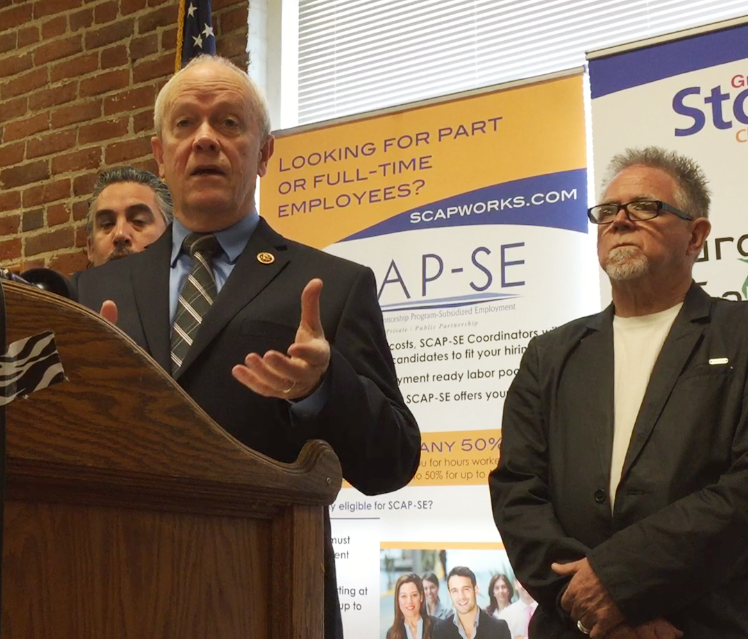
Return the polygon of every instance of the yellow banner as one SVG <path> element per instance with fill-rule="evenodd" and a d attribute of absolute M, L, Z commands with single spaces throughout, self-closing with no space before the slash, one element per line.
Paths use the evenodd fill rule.
<path fill-rule="evenodd" d="M 419 469 L 409 486 L 445 486 L 468 485 L 487 485 L 488 475 L 498 464 L 501 430 L 473 430 L 471 431 L 436 432 L 422 432 L 421 460 Z"/>
<path fill-rule="evenodd" d="M 520 179 L 585 168 L 584 125 L 581 74 L 570 77 L 514 87 L 498 91 L 280 137 L 267 174 L 262 183 L 261 206 L 263 216 L 281 234 L 321 249 L 409 210 L 464 193 Z"/>

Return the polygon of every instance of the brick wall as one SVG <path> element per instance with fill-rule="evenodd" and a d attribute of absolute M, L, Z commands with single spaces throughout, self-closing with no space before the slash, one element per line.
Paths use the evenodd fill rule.
<path fill-rule="evenodd" d="M 90 194 L 98 172 L 113 165 L 130 164 L 156 172 L 149 141 L 153 131 L 152 108 L 157 92 L 174 70 L 178 0 L 0 0 L 0 265 L 21 271 L 43 265 L 68 273 L 85 268 L 85 222 Z M 218 52 L 246 69 L 248 0 L 213 0 L 213 21 Z"/>

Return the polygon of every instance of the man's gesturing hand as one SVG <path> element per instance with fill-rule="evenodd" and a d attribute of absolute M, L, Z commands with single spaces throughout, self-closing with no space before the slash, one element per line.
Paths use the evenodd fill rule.
<path fill-rule="evenodd" d="M 288 348 L 287 355 L 276 351 L 269 351 L 262 356 L 256 353 L 251 353 L 246 356 L 244 364 L 235 366 L 232 370 L 232 374 L 239 382 L 260 395 L 289 400 L 304 398 L 313 392 L 319 385 L 329 366 L 330 358 L 330 346 L 325 338 L 320 315 L 320 299 L 323 283 L 320 279 L 313 279 L 305 287 L 301 296 L 301 320 L 297 330 L 294 343 Z"/>
<path fill-rule="evenodd" d="M 573 575 L 571 580 L 561 600 L 561 604 L 564 610 L 569 613 L 574 620 L 580 622 L 587 628 L 592 639 L 602 639 L 612 630 L 624 622 L 622 613 L 592 569 L 586 558 L 581 560 L 565 564 L 554 563 L 551 567 L 557 573 L 563 575 Z"/>

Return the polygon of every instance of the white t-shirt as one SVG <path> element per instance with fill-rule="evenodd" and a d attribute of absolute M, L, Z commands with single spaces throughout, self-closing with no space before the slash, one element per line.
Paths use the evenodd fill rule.
<path fill-rule="evenodd" d="M 676 316 L 682 307 L 682 303 L 667 310 L 644 316 L 626 318 L 615 316 L 613 321 L 614 337 L 614 434 L 609 492 L 612 509 L 634 426 L 655 363 Z"/>

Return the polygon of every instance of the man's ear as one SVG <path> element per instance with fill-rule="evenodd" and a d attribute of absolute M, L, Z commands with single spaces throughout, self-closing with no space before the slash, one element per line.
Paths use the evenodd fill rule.
<path fill-rule="evenodd" d="M 700 254 L 704 244 L 711 230 L 711 223 L 706 217 L 700 217 L 695 219 L 691 230 L 691 235 L 687 251 L 688 255 L 696 257 Z"/>
<path fill-rule="evenodd" d="M 262 177 L 266 174 L 269 160 L 274 152 L 274 138 L 272 135 L 268 135 L 268 137 L 260 150 L 260 155 L 258 165 L 258 176 Z"/>
<path fill-rule="evenodd" d="M 90 234 L 87 238 L 86 243 L 86 247 L 87 257 L 89 261 L 89 262 L 93 263 L 93 244 L 91 235 Z"/>
<path fill-rule="evenodd" d="M 159 171 L 159 175 L 161 179 L 165 179 L 164 165 L 163 156 L 163 146 L 162 142 L 158 136 L 154 135 L 151 139 L 151 144 L 152 148 L 158 167 Z"/>

